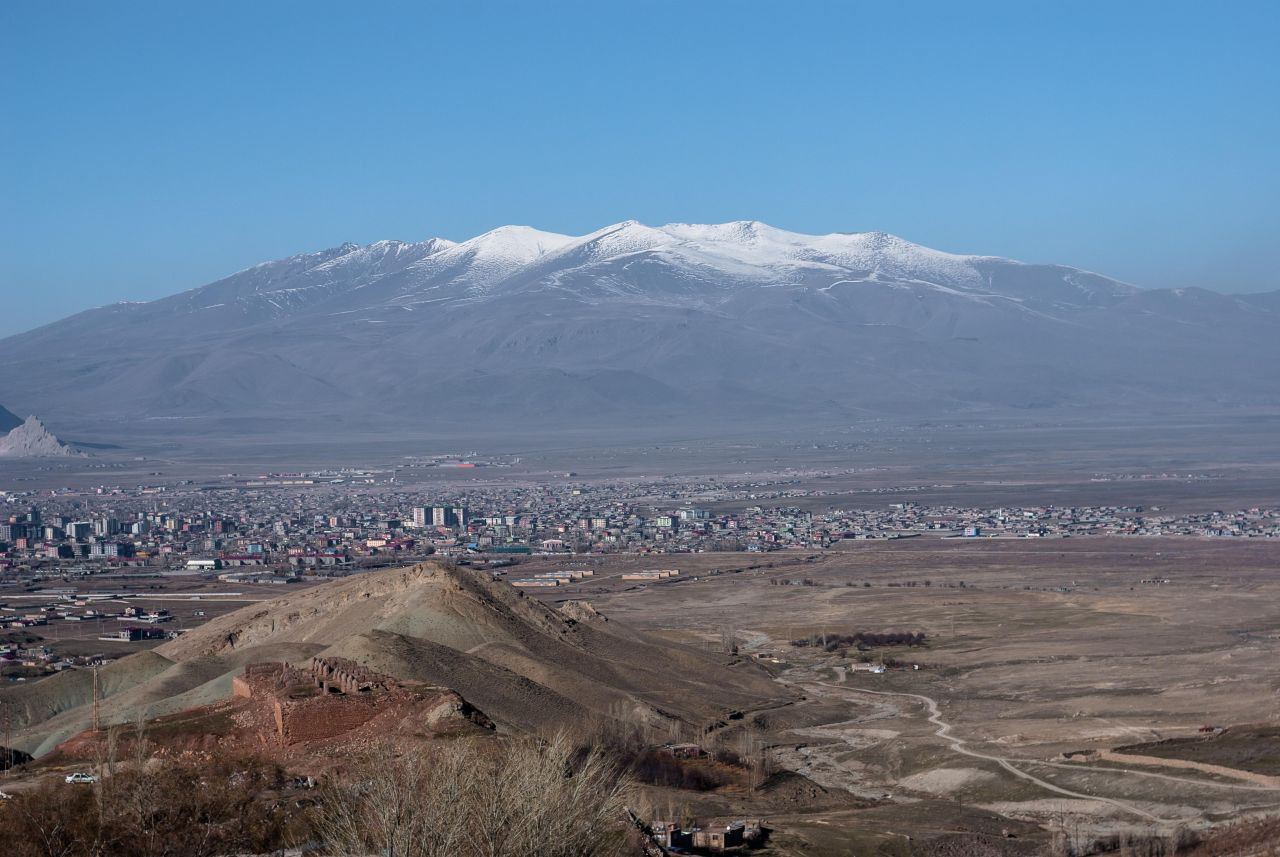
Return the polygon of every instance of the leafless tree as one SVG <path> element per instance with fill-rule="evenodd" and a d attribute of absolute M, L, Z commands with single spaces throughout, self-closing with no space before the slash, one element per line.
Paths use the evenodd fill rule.
<path fill-rule="evenodd" d="M 731 625 L 725 625 L 720 628 L 720 647 L 722 652 L 733 655 L 738 654 L 739 646 L 736 629 Z"/>
<path fill-rule="evenodd" d="M 380 749 L 340 783 L 325 791 L 318 814 L 317 833 L 332 855 L 386 854 L 390 857 L 567 857 L 609 857 L 623 853 L 626 786 L 614 764 L 598 751 L 579 752 L 563 734 L 548 741 L 525 738 L 497 742 L 490 740 L 459 740 L 430 750 L 399 753 L 389 748 Z"/>
<path fill-rule="evenodd" d="M 281 775 L 277 767 L 253 759 L 221 757 L 212 759 L 157 762 L 144 772 L 123 765 L 116 774 L 93 786 L 50 782 L 15 795 L 0 806 L 0 853 L 10 857 L 203 857 L 240 853 L 259 853 L 299 841 L 306 819 L 299 818 L 299 830 L 290 829 L 294 816 L 280 811 L 271 796 L 280 787 Z"/>

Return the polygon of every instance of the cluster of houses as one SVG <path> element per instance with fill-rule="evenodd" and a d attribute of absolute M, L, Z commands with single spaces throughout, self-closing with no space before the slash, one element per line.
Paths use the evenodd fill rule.
<path fill-rule="evenodd" d="M 22 667 L 42 673 L 59 672 L 71 668 L 110 663 L 112 659 L 97 655 L 75 656 L 58 656 L 49 646 L 24 646 L 12 643 L 0 644 L 0 667 Z"/>
<path fill-rule="evenodd" d="M 740 820 L 704 826 L 665 819 L 656 819 L 648 822 L 649 835 L 655 843 L 665 849 L 677 849 L 683 851 L 697 851 L 717 853 L 752 845 L 761 841 L 763 837 L 763 826 L 760 820 Z"/>
<path fill-rule="evenodd" d="M 0 625 L 13 629 L 33 628 L 48 625 L 53 621 L 76 622 L 87 622 L 111 620 L 134 624 L 153 625 L 174 621 L 172 615 L 167 609 L 148 609 L 130 605 L 117 612 L 88 606 L 110 600 L 117 600 L 129 597 L 130 593 L 98 593 L 79 597 L 73 594 L 74 590 L 42 590 L 37 598 L 54 600 L 50 603 L 21 609 L 7 603 L 0 603 Z"/>

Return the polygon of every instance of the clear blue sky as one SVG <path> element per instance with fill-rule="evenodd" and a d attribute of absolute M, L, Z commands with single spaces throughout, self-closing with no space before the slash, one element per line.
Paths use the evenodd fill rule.
<path fill-rule="evenodd" d="M 0 336 L 111 301 L 149 299 L 202 284 L 256 262 L 352 241 L 467 237 L 508 222 L 577 234 L 630 217 L 649 223 L 758 219 L 800 232 L 886 230 L 937 248 L 1074 264 L 1146 286 L 1200 286 L 1239 291 L 1280 288 L 1275 259 L 1280 220 L 1280 5 L 1275 2 L 739 2 L 549 3 L 73 2 L 10 1 L 0 5 L 0 165 Z"/>

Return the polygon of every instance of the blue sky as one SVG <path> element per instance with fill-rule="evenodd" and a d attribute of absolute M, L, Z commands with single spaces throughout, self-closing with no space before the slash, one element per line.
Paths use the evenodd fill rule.
<path fill-rule="evenodd" d="M 1273 257 L 1280 226 L 1280 3 L 987 3 L 737 2 L 555 3 L 13 2 L 0 5 L 1 134 L 0 139 L 0 336 L 115 300 L 146 300 L 209 282 L 251 263 L 353 241 L 465 237 L 511 222 L 576 234 L 631 217 L 648 223 L 758 219 L 800 232 L 883 230 L 941 249 L 1078 265 L 1145 286 L 1192 286 L 1241 291 L 1280 288 Z"/>

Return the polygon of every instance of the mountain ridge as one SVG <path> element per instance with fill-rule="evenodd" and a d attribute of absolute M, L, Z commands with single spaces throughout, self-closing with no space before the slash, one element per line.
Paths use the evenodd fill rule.
<path fill-rule="evenodd" d="M 733 421 L 755 413 L 838 421 L 868 416 L 911 417 L 1033 409 L 1093 409 L 1119 400 L 1138 408 L 1271 407 L 1280 405 L 1280 383 L 1261 368 L 1280 356 L 1280 299 L 1271 294 L 1229 295 L 1192 289 L 1141 289 L 1083 269 L 937 251 L 879 231 L 804 236 L 755 221 L 659 226 L 624 220 L 578 237 L 507 225 L 467 240 L 349 244 L 252 266 L 213 283 L 146 303 L 108 305 L 0 341 L 0 357 L 26 382 L 19 388 L 0 383 L 0 397 L 89 430 L 77 400 L 98 418 L 111 420 L 251 418 L 280 409 L 311 418 L 368 413 L 367 424 L 426 425 L 464 415 L 552 427 L 567 419 L 593 426 Z"/>
<path fill-rule="evenodd" d="M 224 284 L 250 278 L 261 272 L 271 272 L 267 282 L 253 282 L 256 293 L 286 293 L 295 287 L 259 288 L 304 273 L 332 273 L 350 265 L 362 265 L 372 270 L 361 271 L 361 277 L 381 275 L 428 260 L 451 265 L 461 256 L 475 254 L 507 262 L 506 269 L 487 272 L 490 277 L 510 278 L 521 267 L 568 250 L 581 249 L 623 233 L 632 240 L 638 233 L 652 237 L 650 241 L 633 242 L 615 255 L 690 246 L 701 250 L 709 246 L 722 250 L 725 243 L 759 247 L 762 235 L 770 237 L 774 245 L 812 248 L 821 246 L 829 252 L 848 248 L 833 247 L 831 242 L 849 238 L 867 246 L 860 248 L 863 262 L 879 257 L 946 260 L 952 263 L 999 263 L 1035 268 L 1057 269 L 1076 275 L 1103 280 L 1132 294 L 1142 290 L 1096 273 L 1068 266 L 1027 263 L 993 255 L 959 254 L 938 251 L 885 232 L 833 232 L 818 236 L 781 230 L 758 221 L 736 221 L 720 224 L 671 223 L 654 228 L 629 219 L 578 237 L 549 232 L 522 225 L 501 226 L 462 242 L 436 237 L 415 243 L 384 239 L 365 245 L 347 242 L 338 246 L 257 263 L 216 281 L 152 301 L 120 302 L 87 309 L 78 314 L 162 305 L 195 295 L 217 295 Z M 811 255 L 790 258 L 790 262 L 820 262 Z M 390 255 L 391 263 L 377 268 Z M 13 335 L 19 338 L 32 331 Z"/>

